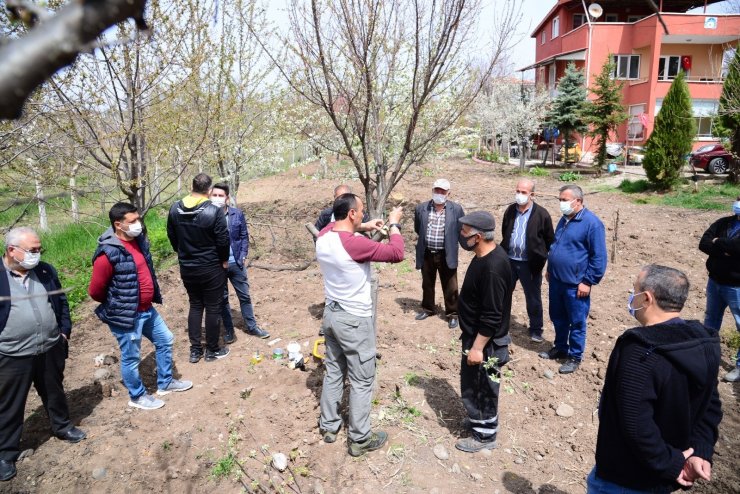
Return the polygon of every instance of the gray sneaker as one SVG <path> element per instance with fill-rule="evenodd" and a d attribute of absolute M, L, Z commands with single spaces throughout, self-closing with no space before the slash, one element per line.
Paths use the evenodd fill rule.
<path fill-rule="evenodd" d="M 388 437 L 387 433 L 383 431 L 376 432 L 373 432 L 367 440 L 360 442 L 354 442 L 350 441 L 348 449 L 349 454 L 354 457 L 358 457 L 363 455 L 368 452 L 374 451 L 380 449 L 385 443 Z"/>
<path fill-rule="evenodd" d="M 193 384 L 191 381 L 183 381 L 172 379 L 170 383 L 163 389 L 158 389 L 157 395 L 162 396 L 166 395 L 172 392 L 179 392 L 186 391 L 192 388 Z"/>
<path fill-rule="evenodd" d="M 731 371 L 729 372 L 723 377 L 724 381 L 731 382 L 736 382 L 740 381 L 740 367 L 736 367 Z"/>
<path fill-rule="evenodd" d="M 146 410 L 152 410 L 160 408 L 164 406 L 165 402 L 156 398 L 149 394 L 145 394 L 134 400 L 130 400 L 128 404 L 129 406 Z"/>
<path fill-rule="evenodd" d="M 266 339 L 270 337 L 270 333 L 264 330 L 257 326 L 253 329 L 250 329 L 245 332 L 249 335 L 257 337 L 262 339 Z"/>

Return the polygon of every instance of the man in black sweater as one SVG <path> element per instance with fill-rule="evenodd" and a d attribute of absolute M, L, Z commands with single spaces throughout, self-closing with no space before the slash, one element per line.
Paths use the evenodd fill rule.
<path fill-rule="evenodd" d="M 628 309 L 641 325 L 626 331 L 617 341 L 609 361 L 599 408 L 599 426 L 596 450 L 596 463 L 587 480 L 589 493 L 614 492 L 617 487 L 653 493 L 666 493 L 684 487 L 689 487 L 698 479 L 709 481 L 711 476 L 711 461 L 722 415 L 717 385 L 720 350 L 718 334 L 697 321 L 685 321 L 679 316 L 688 295 L 689 283 L 684 273 L 672 268 L 650 264 L 642 269 L 637 278 L 627 304 Z"/>
<path fill-rule="evenodd" d="M 491 213 L 476 211 L 458 219 L 461 226 L 459 243 L 462 248 L 476 253 L 467 270 L 458 302 L 459 323 L 462 330 L 461 397 L 467 412 L 471 436 L 458 440 L 455 447 L 461 451 L 472 452 L 495 448 L 498 425 L 498 406 L 500 369 L 509 359 L 508 346 L 510 342 L 509 327 L 513 286 L 511 271 L 506 251 L 494 242 L 495 221 Z"/>
<path fill-rule="evenodd" d="M 517 280 L 520 281 L 525 296 L 527 312 L 529 319 L 529 336 L 533 342 L 543 342 L 543 312 L 541 296 L 542 272 L 545 265 L 550 247 L 554 240 L 554 233 L 551 215 L 547 210 L 534 202 L 535 184 L 531 179 L 523 178 L 516 183 L 515 202 L 508 207 L 502 219 L 502 247 L 508 254 L 515 286 Z"/>
<path fill-rule="evenodd" d="M 706 306 L 704 324 L 708 327 L 719 331 L 726 308 L 729 308 L 734 320 L 736 328 L 740 333 L 740 195 L 732 206 L 732 215 L 721 218 L 712 224 L 703 235 L 698 248 L 709 256 L 706 262 L 708 273 L 708 281 L 706 289 Z M 738 350 L 734 369 L 729 372 L 724 376 L 724 380 L 731 382 L 740 382 L 740 350 Z"/>

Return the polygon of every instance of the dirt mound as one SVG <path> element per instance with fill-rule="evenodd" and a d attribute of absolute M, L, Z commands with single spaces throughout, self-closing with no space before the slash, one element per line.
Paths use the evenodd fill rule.
<path fill-rule="evenodd" d="M 608 246 L 611 253 L 616 210 L 620 210 L 616 262 L 610 263 L 604 282 L 594 288 L 586 355 L 583 365 L 573 376 L 558 376 L 556 364 L 537 358 L 536 352 L 549 347 L 554 332 L 546 317 L 545 343 L 535 344 L 526 337 L 526 312 L 520 287 L 514 292 L 510 376 L 502 380 L 498 449 L 470 455 L 454 450 L 464 412 L 459 397 L 459 333 L 437 317 L 418 322 L 412 317 L 421 300 L 420 276 L 414 269 L 413 211 L 408 207 L 403 220 L 407 260 L 398 265 L 380 265 L 378 380 L 372 422 L 390 433 L 387 447 L 356 460 L 347 455 L 345 430 L 335 444 L 323 444 L 316 428 L 322 371 L 312 362 L 304 373 L 269 358 L 274 348 L 296 340 L 308 355 L 319 330 L 323 296 L 322 278 L 315 263 L 302 271 L 270 271 L 253 268 L 248 272 L 258 322 L 281 342 L 272 345 L 239 332 L 227 359 L 211 363 L 188 364 L 187 298 L 176 267 L 159 274 L 166 303 L 159 310 L 176 336 L 175 353 L 176 376 L 194 381 L 194 390 L 165 396 L 166 407 L 152 412 L 129 409 L 117 362 L 102 366 L 112 374 L 100 384 L 94 381 L 96 355 L 119 355 L 111 332 L 92 315 L 92 303 L 74 329 L 65 382 L 73 417 L 89 438 L 74 446 L 49 437 L 47 418 L 34 391 L 30 397 L 21 448 L 35 451 L 18 464 L 18 477 L 0 485 L 0 492 L 278 492 L 449 492 L 576 493 L 585 491 L 585 478 L 592 466 L 598 424 L 597 409 L 606 363 L 617 336 L 634 324 L 626 309 L 627 293 L 640 266 L 653 261 L 683 268 L 692 282 L 691 295 L 683 316 L 701 319 L 704 311 L 705 258 L 697 249 L 699 236 L 719 214 L 629 203 L 623 195 L 593 192 L 585 202 L 606 224 Z M 251 222 L 251 256 L 260 263 L 298 265 L 313 258 L 313 243 L 303 225 L 328 204 L 335 181 L 310 179 L 298 168 L 286 174 L 245 183 L 239 196 Z M 513 197 L 516 175 L 508 168 L 457 161 L 430 163 L 399 186 L 395 200 L 412 204 L 429 198 L 431 183 L 438 174 L 451 179 L 453 196 L 466 210 L 487 209 L 498 219 Z M 740 439 L 738 385 L 720 384 L 724 415 L 713 471 L 714 481 L 696 491 L 718 493 L 740 492 L 736 455 Z M 537 182 L 538 201 L 557 218 L 557 182 L 546 177 Z M 147 341 L 143 348 L 142 375 L 150 391 L 156 389 L 154 351 Z M 282 473 L 270 466 L 274 452 L 289 458 L 289 468 Z M 461 281 L 471 255 L 461 252 Z M 259 364 L 250 362 L 256 350 L 266 358 Z M 730 356 L 724 346 L 723 367 L 729 370 Z M 234 322 L 243 330 L 243 322 L 235 309 Z M 113 386 L 114 397 L 102 396 Z M 726 331 L 734 330 L 726 317 Z"/>

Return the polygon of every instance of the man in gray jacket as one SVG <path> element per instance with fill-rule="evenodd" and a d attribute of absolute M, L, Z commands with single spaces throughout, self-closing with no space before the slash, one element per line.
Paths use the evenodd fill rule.
<path fill-rule="evenodd" d="M 436 277 L 438 272 L 444 295 L 445 311 L 449 328 L 454 330 L 458 325 L 457 311 L 458 289 L 457 274 L 459 229 L 458 220 L 465 215 L 463 208 L 458 204 L 448 200 L 451 186 L 447 179 L 437 179 L 434 183 L 432 200 L 420 204 L 415 208 L 414 228 L 418 236 L 416 247 L 416 269 L 421 269 L 423 294 L 420 312 L 416 316 L 416 320 L 423 320 L 436 313 L 435 296 Z"/>

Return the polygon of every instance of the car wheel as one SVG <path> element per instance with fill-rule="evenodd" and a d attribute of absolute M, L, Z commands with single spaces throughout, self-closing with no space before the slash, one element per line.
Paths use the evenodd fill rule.
<path fill-rule="evenodd" d="M 727 160 L 721 157 L 719 157 L 711 160 L 708 166 L 708 170 L 713 174 L 719 174 L 726 173 L 728 168 Z"/>

